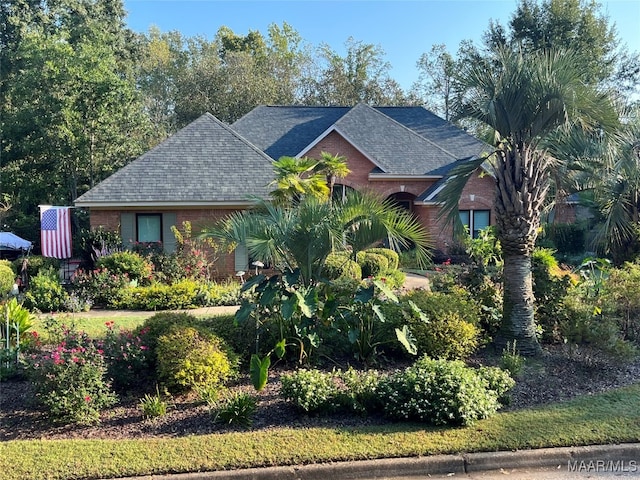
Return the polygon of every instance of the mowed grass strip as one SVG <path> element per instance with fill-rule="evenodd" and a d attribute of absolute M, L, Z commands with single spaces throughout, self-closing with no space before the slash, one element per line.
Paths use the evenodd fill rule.
<path fill-rule="evenodd" d="M 502 413 L 467 428 L 426 428 L 420 425 L 396 423 L 385 426 L 342 429 L 309 428 L 303 429 L 284 428 L 187 437 L 134 440 L 63 440 L 11 441 L 0 444 L 0 470 L 4 480 L 41 479 L 89 479 L 157 474 L 236 469 L 255 467 L 454 453 L 633 442 L 640 441 L 640 383 L 632 386 L 547 407 Z"/>

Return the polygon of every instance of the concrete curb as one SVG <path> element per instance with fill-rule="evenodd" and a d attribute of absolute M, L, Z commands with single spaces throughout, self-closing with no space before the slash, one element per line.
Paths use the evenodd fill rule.
<path fill-rule="evenodd" d="M 513 469 L 554 468 L 559 467 L 566 470 L 568 466 L 599 462 L 634 462 L 640 467 L 640 443 L 535 449 L 504 452 L 487 452 L 453 455 L 436 455 L 432 456 L 328 463 L 297 466 L 260 468 L 238 470 L 134 477 L 127 480 L 326 480 L 330 479 L 349 480 L 376 479 L 410 479 L 427 478 L 431 475 L 461 474 Z"/>

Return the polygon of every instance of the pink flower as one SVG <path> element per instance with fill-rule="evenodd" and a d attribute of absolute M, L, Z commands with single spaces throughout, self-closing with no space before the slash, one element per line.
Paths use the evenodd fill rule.
<path fill-rule="evenodd" d="M 85 402 L 87 402 L 87 403 L 91 401 L 91 397 L 89 396 L 85 396 Z"/>

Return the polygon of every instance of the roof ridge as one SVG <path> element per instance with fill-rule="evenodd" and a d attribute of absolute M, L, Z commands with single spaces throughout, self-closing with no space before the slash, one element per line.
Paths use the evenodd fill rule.
<path fill-rule="evenodd" d="M 250 141 L 236 131 L 230 126 L 218 119 L 212 114 L 209 112 L 205 112 L 202 116 L 195 120 L 205 117 L 212 121 L 216 124 L 220 126 L 230 133 L 235 137 L 245 143 L 251 148 L 264 157 L 272 163 L 274 162 L 274 159 L 268 155 L 262 150 L 256 146 Z"/>

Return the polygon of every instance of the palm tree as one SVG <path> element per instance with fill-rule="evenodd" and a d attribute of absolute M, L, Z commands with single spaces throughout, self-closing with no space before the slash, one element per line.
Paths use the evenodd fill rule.
<path fill-rule="evenodd" d="M 326 182 L 329 189 L 329 201 L 333 200 L 334 187 L 337 179 L 346 177 L 351 172 L 347 165 L 346 157 L 322 151 L 321 154 L 321 158 L 318 164 L 319 173 L 324 173 L 326 177 Z"/>
<path fill-rule="evenodd" d="M 579 57 L 568 51 L 538 51 L 523 55 L 522 51 L 498 47 L 488 58 L 464 65 L 459 73 L 458 86 L 462 92 L 455 106 L 458 118 L 471 118 L 486 124 L 495 131 L 494 150 L 484 157 L 462 163 L 456 168 L 443 192 L 446 199 L 443 213 L 453 220 L 457 215 L 457 207 L 460 194 L 468 178 L 483 163 L 492 170 L 496 185 L 494 212 L 498 237 L 502 246 L 504 258 L 504 304 L 502 325 L 496 340 L 498 347 L 515 340 L 522 354 L 533 355 L 541 351 L 535 335 L 534 298 L 532 286 L 531 255 L 535 245 L 543 209 L 550 186 L 550 174 L 555 161 L 542 146 L 549 135 L 561 129 L 579 128 L 591 131 L 616 124 L 617 116 L 608 95 L 585 83 Z"/>
<path fill-rule="evenodd" d="M 594 200 L 603 221 L 598 230 L 595 243 L 607 253 L 612 253 L 615 263 L 628 259 L 628 253 L 637 253 L 640 239 L 640 110 L 628 115 L 628 120 L 616 135 L 604 142 L 604 166 L 593 172 L 594 184 Z"/>
<path fill-rule="evenodd" d="M 319 162 L 306 157 L 302 158 L 283 156 L 273 163 L 276 178 L 271 184 L 274 188 L 271 195 L 275 202 L 279 204 L 290 204 L 299 201 L 301 197 L 308 195 L 324 199 L 328 198 L 329 193 L 329 189 L 325 181 L 325 176 L 321 173 L 317 173 Z"/>
<path fill-rule="evenodd" d="M 299 268 L 302 284 L 311 285 L 320 279 L 327 256 L 336 249 L 351 250 L 353 254 L 386 239 L 392 249 L 397 251 L 414 243 L 420 262 L 428 262 L 431 243 L 429 235 L 410 213 L 369 194 L 356 194 L 348 197 L 344 202 L 335 204 L 310 196 L 304 196 L 296 206 L 285 206 L 262 200 L 254 209 L 233 213 L 217 225 L 203 231 L 202 236 L 216 238 L 246 245 L 250 255 L 277 266 L 282 272 L 290 272 Z"/>

